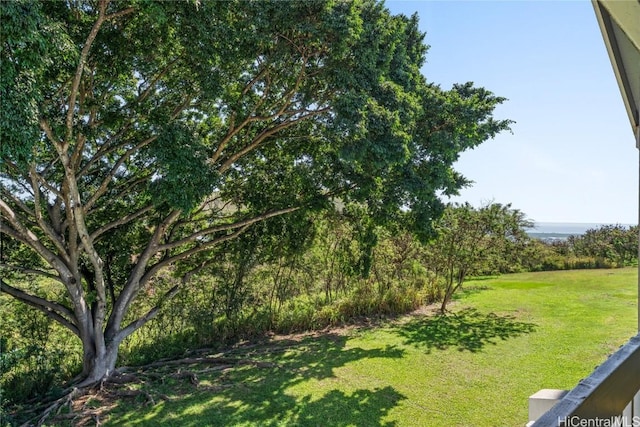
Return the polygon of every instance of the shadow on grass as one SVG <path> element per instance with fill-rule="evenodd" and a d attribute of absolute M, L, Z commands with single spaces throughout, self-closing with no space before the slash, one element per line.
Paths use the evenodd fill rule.
<path fill-rule="evenodd" d="M 496 344 L 496 339 L 504 340 L 533 332 L 537 326 L 534 324 L 515 320 L 515 316 L 499 316 L 493 313 L 483 314 L 472 308 L 468 308 L 455 313 L 449 313 L 432 317 L 424 317 L 416 318 L 399 327 L 398 332 L 405 339 L 405 343 L 426 349 L 428 353 L 434 349 L 443 350 L 454 347 L 461 351 L 479 352 L 488 344 Z"/>
<path fill-rule="evenodd" d="M 357 388 L 349 383 L 349 378 L 336 378 L 335 370 L 362 359 L 381 358 L 397 359 L 403 357 L 405 351 L 391 346 L 379 349 L 346 348 L 348 338 L 334 333 L 296 341 L 281 341 L 243 351 L 234 351 L 232 356 L 263 362 L 258 366 L 242 365 L 216 372 L 198 374 L 201 385 L 196 388 L 183 384 L 169 384 L 149 386 L 158 388 L 154 391 L 174 396 L 169 400 L 160 402 L 148 408 L 131 408 L 125 403 L 115 410 L 108 425 L 119 425 L 127 423 L 140 423 L 144 425 L 183 426 L 278 426 L 282 425 L 309 426 L 343 426 L 360 425 L 392 427 L 395 423 L 383 422 L 383 417 L 405 397 L 389 386 L 378 388 Z M 336 383 L 322 386 L 318 381 L 334 379 Z"/>
<path fill-rule="evenodd" d="M 484 285 L 465 285 L 457 292 L 453 296 L 452 300 L 461 300 L 469 296 L 477 294 L 481 292 L 494 289 L 492 287 Z"/>

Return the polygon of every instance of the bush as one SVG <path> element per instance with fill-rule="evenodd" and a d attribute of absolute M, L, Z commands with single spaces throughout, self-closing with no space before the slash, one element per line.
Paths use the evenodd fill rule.
<path fill-rule="evenodd" d="M 0 340 L 0 403 L 5 406 L 20 404 L 27 401 L 40 398 L 53 390 L 53 386 L 68 380 L 80 372 L 79 339 L 40 312 L 3 294 L 0 298 L 0 310 L 3 314 L 0 318 L 0 329 L 2 333 Z"/>
<path fill-rule="evenodd" d="M 313 322 L 317 319 L 316 312 L 320 306 L 308 298 L 303 297 L 292 300 L 286 303 L 274 319 L 274 332 L 283 333 L 302 332 L 323 326 Z"/>

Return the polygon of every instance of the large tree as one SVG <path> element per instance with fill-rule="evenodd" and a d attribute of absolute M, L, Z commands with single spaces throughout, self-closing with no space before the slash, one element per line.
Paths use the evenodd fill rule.
<path fill-rule="evenodd" d="M 154 317 L 163 304 L 198 270 L 217 261 L 207 254 L 214 246 L 236 237 L 255 224 L 278 217 L 299 218 L 312 209 L 330 209 L 342 203 L 359 202 L 376 223 L 402 220 L 422 236 L 429 236 L 431 222 L 444 208 L 437 195 L 454 193 L 468 182 L 451 167 L 461 151 L 474 147 L 508 127 L 510 122 L 492 119 L 493 109 L 504 100 L 470 84 L 455 85 L 450 91 L 426 82 L 420 72 L 427 49 L 414 17 L 392 16 L 379 1 L 306 1 L 302 2 L 98 0 L 50 1 L 0 1 L 1 90 L 0 127 L 0 235 L 5 249 L 1 265 L 0 290 L 46 313 L 80 338 L 83 348 L 83 384 L 91 384 L 114 371 L 120 342 Z M 149 295 L 141 291 L 169 266 L 184 280 L 166 290 L 143 315 L 131 319 L 131 307 Z M 29 275 L 57 283 L 64 296 L 54 301 L 29 292 L 22 285 Z"/>

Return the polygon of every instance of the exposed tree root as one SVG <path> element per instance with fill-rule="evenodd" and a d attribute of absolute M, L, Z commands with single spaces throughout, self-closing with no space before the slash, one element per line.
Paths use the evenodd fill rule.
<path fill-rule="evenodd" d="M 138 383 L 143 382 L 135 375 L 118 371 L 103 380 L 100 387 L 104 387 L 104 384 L 119 384 Z"/>
<path fill-rule="evenodd" d="M 155 401 L 151 395 L 147 391 L 143 390 L 134 390 L 126 389 L 124 390 L 116 390 L 111 392 L 112 396 L 119 398 L 136 398 L 140 396 L 144 396 L 145 400 L 144 406 L 151 405 L 155 405 Z"/>
<path fill-rule="evenodd" d="M 209 364 L 234 366 L 241 365 L 251 365 L 257 367 L 268 368 L 275 367 L 276 364 L 269 362 L 265 362 L 247 359 L 232 358 L 226 357 L 190 357 L 182 359 L 157 361 L 137 368 L 135 369 L 143 371 L 150 369 L 161 367 L 186 365 Z"/>
<path fill-rule="evenodd" d="M 172 400 L 168 395 L 158 393 L 154 396 L 145 389 L 144 384 L 160 383 L 164 385 L 167 378 L 186 381 L 191 386 L 212 392 L 217 392 L 236 386 L 236 384 L 201 385 L 200 377 L 209 373 L 222 371 L 238 366 L 249 365 L 261 368 L 269 368 L 278 367 L 275 363 L 249 359 L 223 356 L 219 354 L 213 356 L 191 357 L 175 360 L 162 360 L 138 367 L 121 367 L 97 384 L 81 387 L 71 387 L 65 390 L 62 396 L 33 406 L 28 412 L 35 414 L 20 426 L 22 427 L 41 426 L 46 422 L 65 421 L 77 426 L 92 425 L 99 426 L 104 419 L 105 413 L 123 399 L 141 399 L 144 406 L 155 405 L 158 400 Z M 163 372 L 163 368 L 177 368 L 176 372 Z M 137 388 L 130 388 L 135 384 Z"/>
<path fill-rule="evenodd" d="M 49 405 L 44 410 L 21 425 L 21 427 L 28 427 L 33 425 L 40 426 L 44 423 L 53 412 L 59 414 L 65 406 L 71 407 L 74 398 L 82 393 L 82 389 L 77 388 L 73 388 L 55 401 L 46 403 Z"/>

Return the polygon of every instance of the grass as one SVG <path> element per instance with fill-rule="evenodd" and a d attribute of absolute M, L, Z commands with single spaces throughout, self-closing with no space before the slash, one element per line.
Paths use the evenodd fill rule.
<path fill-rule="evenodd" d="M 239 347 L 224 355 L 261 363 L 239 364 L 221 369 L 188 367 L 198 373 L 199 384 L 196 388 L 186 379 L 172 378 L 166 370 L 164 379 L 138 385 L 156 397 L 153 403 L 128 399 L 120 400 L 101 418 L 110 426 L 438 426 L 522 426 L 527 422 L 528 396 L 542 388 L 570 389 L 635 333 L 637 322 L 636 290 L 637 274 L 636 269 L 619 269 L 517 274 L 468 282 L 447 316 L 415 315 L 388 321 L 374 327 L 363 326 L 313 335 L 275 339 L 262 345 Z"/>

